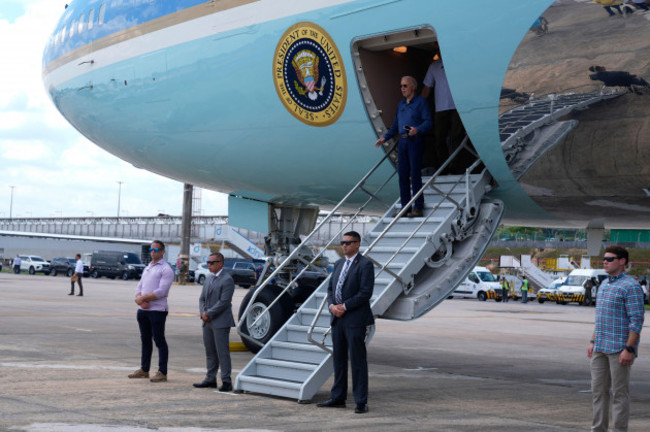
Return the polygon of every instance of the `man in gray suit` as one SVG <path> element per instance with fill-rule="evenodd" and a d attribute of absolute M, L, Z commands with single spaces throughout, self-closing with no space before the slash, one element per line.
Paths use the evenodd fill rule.
<path fill-rule="evenodd" d="M 345 233 L 341 243 L 345 257 L 336 263 L 328 284 L 328 296 L 329 310 L 332 315 L 331 322 L 333 349 L 334 381 L 329 400 L 317 404 L 318 407 L 342 408 L 346 406 L 348 379 L 348 352 L 352 373 L 353 395 L 356 403 L 355 413 L 359 414 L 368 413 L 368 371 L 365 341 L 368 326 L 374 323 L 374 318 L 370 304 L 370 300 L 374 287 L 374 268 L 372 262 L 359 253 L 361 237 L 355 230 Z"/>
<path fill-rule="evenodd" d="M 218 391 L 232 391 L 231 368 L 231 361 L 229 347 L 229 338 L 230 328 L 235 326 L 232 310 L 232 299 L 234 291 L 234 282 L 230 274 L 223 272 L 224 258 L 221 253 L 212 253 L 208 259 L 207 264 L 212 276 L 206 279 L 199 300 L 200 316 L 203 322 L 203 339 L 206 353 L 207 373 L 205 379 L 200 383 L 192 384 L 197 388 L 217 388 L 216 375 L 220 365 L 222 384 Z"/>

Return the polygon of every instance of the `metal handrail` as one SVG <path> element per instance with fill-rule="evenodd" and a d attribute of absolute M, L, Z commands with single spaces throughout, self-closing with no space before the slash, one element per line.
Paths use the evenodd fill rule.
<path fill-rule="evenodd" d="M 386 267 L 397 257 L 399 253 L 442 204 L 446 200 L 451 201 L 459 210 L 462 205 L 449 197 L 462 181 L 469 185 L 471 172 L 481 163 L 480 159 L 468 146 L 469 140 L 466 135 L 462 142 L 449 157 L 436 171 L 431 177 L 403 208 L 398 213 L 396 217 L 388 224 L 371 244 L 366 249 L 362 255 L 367 257 L 374 265 L 380 269 L 377 275 L 386 272 L 390 274 L 400 281 L 404 292 L 407 293 L 414 287 L 409 288 L 410 284 L 405 284 L 402 278 Z M 371 257 L 366 256 L 392 227 L 397 223 L 399 218 L 405 213 L 424 192 L 427 188 L 431 186 L 437 177 L 447 168 L 450 163 L 464 148 L 478 158 L 453 185 L 447 193 L 435 188 L 440 192 L 443 197 L 440 201 L 426 216 L 413 231 L 410 235 L 384 264 L 379 263 Z M 331 349 L 324 344 L 326 332 L 322 342 L 316 341 L 312 336 L 317 322 L 323 312 L 324 307 L 327 302 L 327 295 L 323 300 L 312 322 L 308 331 L 307 337 L 309 341 L 327 352 L 332 353 Z M 467 186 L 465 201 L 469 204 L 469 198 L 470 188 Z"/>
<path fill-rule="evenodd" d="M 323 250 L 325 250 L 333 241 L 361 212 L 375 197 L 363 188 L 363 186 L 367 180 L 388 158 L 397 145 L 397 141 L 385 154 L 342 199 L 306 238 L 302 242 L 303 244 L 308 242 L 321 228 L 325 223 L 329 222 L 332 217 L 357 190 L 361 190 L 371 196 L 359 209 L 346 225 L 330 240 Z M 297 256 L 300 248 L 295 248 L 285 259 L 255 290 L 237 325 L 237 331 L 240 336 L 250 341 L 259 346 L 263 346 L 261 343 L 249 335 L 243 333 L 242 328 L 258 294 L 274 279 L 287 264 Z M 254 326 L 279 300 L 293 285 L 295 280 L 299 279 L 309 266 L 305 266 L 298 274 L 268 306 L 264 310 L 250 326 Z M 396 174 L 393 172 L 377 191 L 381 190 L 390 180 Z M 310 267 L 321 256 L 322 252 L 321 250 L 310 263 Z"/>

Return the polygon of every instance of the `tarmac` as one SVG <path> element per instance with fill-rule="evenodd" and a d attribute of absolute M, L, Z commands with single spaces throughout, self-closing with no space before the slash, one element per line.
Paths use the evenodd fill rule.
<path fill-rule="evenodd" d="M 587 431 L 591 422 L 590 372 L 585 348 L 593 330 L 594 308 L 568 305 L 449 299 L 415 322 L 377 321 L 377 332 L 368 349 L 370 377 L 369 414 L 355 414 L 351 394 L 346 409 L 317 408 L 315 404 L 299 404 L 294 400 L 251 394 L 220 393 L 211 389 L 194 389 L 192 383 L 201 381 L 206 370 L 198 309 L 199 285 L 172 286 L 166 332 L 170 351 L 168 382 L 162 383 L 127 379 L 127 374 L 139 367 L 140 345 L 133 294 L 138 281 L 84 279 L 84 297 L 68 296 L 69 282 L 65 276 L 19 275 L 0 272 L 0 431 L 39 432 L 115 432 L 314 431 Z M 648 431 L 650 423 L 650 345 L 644 338 L 650 324 L 648 319 L 641 336 L 640 355 L 632 369 L 630 431 Z M 251 352 L 232 352 L 234 377 L 252 357 Z M 331 378 L 316 395 L 313 402 L 328 399 Z M 234 301 L 235 315 L 246 290 L 237 288 Z M 233 328 L 230 341 L 240 341 Z M 155 348 L 153 371 L 158 360 Z"/>

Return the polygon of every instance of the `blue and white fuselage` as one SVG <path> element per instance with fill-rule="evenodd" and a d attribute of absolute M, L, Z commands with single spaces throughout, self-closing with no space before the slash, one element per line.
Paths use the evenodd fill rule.
<path fill-rule="evenodd" d="M 535 20 L 544 13 L 555 14 L 552 0 L 436 1 L 406 0 L 230 0 L 216 1 L 182 0 L 168 1 L 146 0 L 73 0 L 63 14 L 45 50 L 43 60 L 43 75 L 46 88 L 57 108 L 73 126 L 94 143 L 134 165 L 174 179 L 253 200 L 285 205 L 332 207 L 383 154 L 372 145 L 383 131 L 373 126 L 355 60 L 361 42 L 383 38 L 386 46 L 375 49 L 383 55 L 400 41 L 389 44 L 390 35 L 412 35 L 402 43 L 420 51 L 434 40 L 439 43 L 454 100 L 470 139 L 498 185 L 491 194 L 506 203 L 508 221 L 585 225 L 594 218 L 604 218 L 610 226 L 632 226 L 639 215 L 623 218 L 644 194 L 635 184 L 631 193 L 618 193 L 622 212 L 609 215 L 614 206 L 595 205 L 586 213 L 545 205 L 545 199 L 554 196 L 569 200 L 578 196 L 588 202 L 616 195 L 599 186 L 591 190 L 575 182 L 575 189 L 534 183 L 549 180 L 555 168 L 560 179 L 569 175 L 552 162 L 557 147 L 544 157 L 552 158 L 527 168 L 528 175 L 516 176 L 504 153 L 499 116 L 505 112 L 501 90 L 510 81 L 521 86 L 515 90 L 528 94 L 559 94 L 562 77 L 538 79 L 534 87 L 525 86 L 513 58 Z M 293 52 L 294 65 L 280 65 L 292 40 L 310 35 L 327 60 L 330 74 L 309 77 L 315 59 Z M 386 92 L 399 102 L 398 69 Z M 302 83 L 277 80 L 282 72 L 305 78 Z M 558 12 L 585 15 L 579 2 Z M 567 89 L 589 92 L 594 89 L 571 84 Z M 397 181 L 387 192 L 392 201 L 397 195 Z M 427 69 L 410 72 L 420 80 Z M 632 170 L 641 184 L 646 174 Z M 543 47 L 544 37 L 528 41 Z M 557 57 L 546 61 L 548 67 L 561 59 Z M 305 105 L 290 100 L 304 96 Z M 600 8 L 588 9 L 589 14 L 601 13 Z M 386 165 L 384 178 L 394 168 Z M 558 26 L 571 26 L 558 18 Z M 393 118 L 383 118 L 387 128 Z"/>

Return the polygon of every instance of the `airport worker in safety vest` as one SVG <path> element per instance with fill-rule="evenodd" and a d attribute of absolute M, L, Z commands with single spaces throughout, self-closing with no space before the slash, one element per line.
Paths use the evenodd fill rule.
<path fill-rule="evenodd" d="M 501 280 L 502 293 L 502 297 L 504 302 L 508 302 L 509 290 L 509 288 L 508 281 L 507 281 L 504 276 Z"/>
<path fill-rule="evenodd" d="M 521 287 L 522 295 L 522 302 L 523 304 L 527 303 L 528 291 L 529 287 L 528 286 L 528 279 L 524 276 Z"/>

